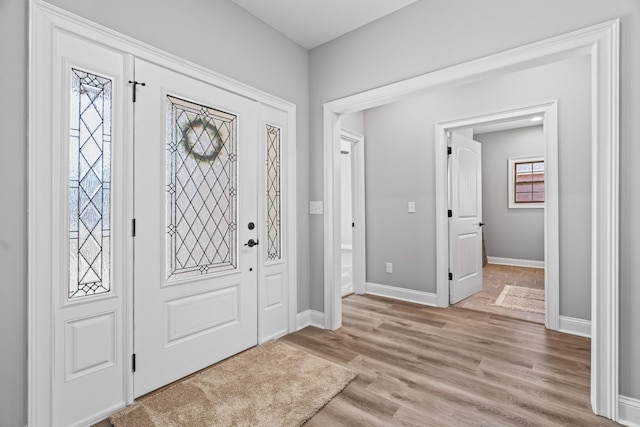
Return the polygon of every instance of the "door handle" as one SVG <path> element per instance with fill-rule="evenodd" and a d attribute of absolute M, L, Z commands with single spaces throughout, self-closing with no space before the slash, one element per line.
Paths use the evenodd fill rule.
<path fill-rule="evenodd" d="M 250 238 L 248 242 L 243 245 L 246 246 L 252 247 L 258 245 L 258 240 L 251 239 Z"/>
<path fill-rule="evenodd" d="M 479 225 L 481 227 L 482 227 L 486 224 L 484 222 L 480 222 Z"/>

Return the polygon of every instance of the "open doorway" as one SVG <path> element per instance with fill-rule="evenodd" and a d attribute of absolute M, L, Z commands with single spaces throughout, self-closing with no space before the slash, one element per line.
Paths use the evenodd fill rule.
<path fill-rule="evenodd" d="M 495 275 L 486 281 L 492 281 L 495 288 L 492 292 L 481 294 L 485 301 L 468 301 L 464 304 L 482 311 L 503 310 L 497 303 L 516 306 L 514 295 L 543 294 L 541 308 L 537 302 L 538 313 L 522 317 L 542 323 L 549 329 L 559 330 L 559 293 L 560 271 L 559 248 L 559 204 L 558 117 L 557 100 L 547 103 L 436 124 L 436 144 L 444 151 L 457 140 L 451 135 L 474 142 L 483 159 L 478 165 L 478 213 L 471 230 L 485 229 L 489 241 L 489 255 L 493 264 L 507 264 L 515 268 L 538 267 L 544 271 L 521 270 L 512 271 L 505 267 L 491 267 L 486 271 Z M 439 283 L 446 288 L 445 297 L 453 303 L 459 303 L 463 298 L 449 299 L 461 278 L 474 285 L 467 266 L 476 266 L 475 288 L 477 293 L 483 290 L 482 247 L 481 235 L 478 235 L 473 250 L 456 250 L 449 237 L 439 240 L 438 247 L 442 249 L 450 247 L 448 266 L 451 280 Z M 439 198 L 446 201 L 453 211 L 449 226 L 454 228 L 459 209 L 455 193 L 457 170 L 456 149 L 452 148 L 452 159 L 441 160 L 444 170 L 449 170 L 451 185 L 446 184 L 448 196 Z M 542 187 L 537 186 L 535 195 L 532 186 L 523 185 L 519 197 L 515 192 L 518 180 L 515 174 L 515 166 L 520 165 L 523 172 L 530 166 L 532 171 L 541 167 L 533 161 L 543 161 L 544 181 Z M 519 288 L 513 277 L 518 274 L 526 275 L 528 280 L 521 279 Z M 467 288 L 465 298 L 471 296 L 470 284 L 462 283 Z M 522 207 L 525 200 L 531 200 L 530 207 Z M 531 301 L 520 300 L 520 308 Z M 497 277 L 506 274 L 513 276 L 508 279 Z M 444 288 L 440 287 L 439 296 L 442 300 Z M 525 177 L 531 184 L 533 176 Z M 488 179 L 485 184 L 482 178 L 485 174 Z M 523 194 L 528 187 L 530 194 Z M 477 142 L 468 137 L 482 141 Z"/>
<path fill-rule="evenodd" d="M 545 188 L 545 139 L 542 115 L 465 129 L 457 131 L 481 146 L 480 198 L 481 218 L 474 228 L 483 234 L 479 237 L 476 264 L 482 267 L 478 276 L 478 288 L 461 300 L 452 298 L 450 303 L 456 307 L 503 315 L 512 318 L 545 324 L 545 260 L 544 256 L 545 218 L 544 210 Z M 457 284 L 453 281 L 451 289 Z"/>
<path fill-rule="evenodd" d="M 365 291 L 366 263 L 365 218 L 365 181 L 364 158 L 364 136 L 343 127 L 340 131 L 340 178 L 341 183 L 339 192 L 341 201 L 340 224 L 340 277 L 341 297 L 347 296 L 354 293 L 362 295 Z"/>
<path fill-rule="evenodd" d="M 353 281 L 353 228 L 355 224 L 353 218 L 352 163 L 352 142 L 344 138 L 341 138 L 340 156 L 341 162 L 340 168 L 341 174 L 341 280 L 342 298 L 354 292 Z"/>
<path fill-rule="evenodd" d="M 401 99 L 408 100 L 412 94 L 436 87 L 459 85 L 491 76 L 505 75 L 510 71 L 547 64 L 558 58 L 578 58 L 587 53 L 589 74 L 587 88 L 574 93 L 589 95 L 589 99 L 579 104 L 588 108 L 587 117 L 568 135 L 586 130 L 588 134 L 574 141 L 588 148 L 580 153 L 593 154 L 593 160 L 572 162 L 591 166 L 583 169 L 590 174 L 590 189 L 580 193 L 589 196 L 588 207 L 579 214 L 567 216 L 571 228 L 577 219 L 586 220 L 588 224 L 572 235 L 569 257 L 573 256 L 573 250 L 589 250 L 582 265 L 590 268 L 569 269 L 571 275 L 567 278 L 579 286 L 589 282 L 591 292 L 577 292 L 574 298 L 562 300 L 568 304 L 578 302 L 582 296 L 590 296 L 591 304 L 582 306 L 589 310 L 593 321 L 588 323 L 592 339 L 591 388 L 593 410 L 598 414 L 611 416 L 617 399 L 617 365 L 618 349 L 617 296 L 618 288 L 617 249 L 618 201 L 617 162 L 619 126 L 617 122 L 619 93 L 616 76 L 619 68 L 618 51 L 618 21 L 592 27 L 519 48 L 329 102 L 323 107 L 324 151 L 324 200 L 325 204 L 324 229 L 324 302 L 325 328 L 334 330 L 342 326 L 341 299 L 339 292 L 339 167 L 339 132 L 342 115 L 393 103 Z M 447 228 L 446 129 L 437 128 L 433 152 L 419 158 L 434 159 L 435 180 L 434 193 L 427 195 L 435 204 L 435 239 L 427 241 L 423 239 L 404 240 L 417 244 L 419 249 L 436 240 L 438 247 L 448 247 L 448 233 Z M 435 251 L 436 272 L 429 272 L 436 286 L 430 285 L 419 291 L 409 290 L 409 294 L 423 297 L 442 307 L 448 307 L 448 251 Z M 517 89 L 529 91 L 533 98 L 560 98 L 552 93 L 544 94 L 553 80 L 560 84 L 553 91 L 564 91 L 574 78 L 556 79 L 558 73 L 549 73 L 540 85 L 522 84 Z M 478 113 L 469 105 L 472 101 L 484 104 L 496 101 L 496 96 L 504 95 L 512 106 L 516 92 L 494 91 L 485 96 L 467 96 L 461 104 L 471 114 Z M 438 108 L 441 117 L 443 103 L 431 102 L 426 107 Z M 575 281 L 574 273 L 585 273 L 586 279 Z M 427 129 L 419 133 L 423 140 L 430 137 Z M 371 138 L 375 133 L 367 132 L 367 144 L 371 146 Z M 382 155 L 398 154 L 392 149 L 388 149 Z M 415 160 L 416 156 L 405 156 L 402 161 Z M 566 132 L 570 128 L 563 122 L 562 131 Z M 397 134 L 387 141 L 400 140 Z M 474 124 L 467 123 L 456 126 L 462 128 Z M 413 109 L 420 112 L 424 123 L 424 110 Z M 371 168 L 369 152 L 366 161 Z M 393 191 L 404 187 L 392 186 Z M 568 106 L 563 96 L 563 106 Z M 371 191 L 367 189 L 368 202 Z M 586 243 L 576 244 L 577 239 Z M 403 225 L 401 220 L 393 223 Z"/>

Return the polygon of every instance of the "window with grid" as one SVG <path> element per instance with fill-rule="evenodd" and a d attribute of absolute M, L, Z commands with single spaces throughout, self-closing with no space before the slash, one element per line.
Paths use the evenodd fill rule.
<path fill-rule="evenodd" d="M 509 159 L 509 207 L 513 208 L 524 207 L 543 207 L 545 199 L 545 163 L 543 157 L 534 157 L 536 158 L 513 159 Z"/>

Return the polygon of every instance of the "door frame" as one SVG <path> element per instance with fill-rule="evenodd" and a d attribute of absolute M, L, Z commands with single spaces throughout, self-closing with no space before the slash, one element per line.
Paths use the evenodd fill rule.
<path fill-rule="evenodd" d="M 282 188 L 286 190 L 281 203 L 284 219 L 282 231 L 283 252 L 287 262 L 284 294 L 288 305 L 287 321 L 289 333 L 296 331 L 297 303 L 297 265 L 296 106 L 289 102 L 112 30 L 40 0 L 29 0 L 29 85 L 28 102 L 29 106 L 28 135 L 28 300 L 28 425 L 47 425 L 52 421 L 53 363 L 51 356 L 53 347 L 53 315 L 51 290 L 43 292 L 41 284 L 50 282 L 54 271 L 60 270 L 51 251 L 52 239 L 48 231 L 53 225 L 55 203 L 50 193 L 52 177 L 58 173 L 48 146 L 48 137 L 57 126 L 52 119 L 51 102 L 53 43 L 58 32 L 69 32 L 122 53 L 130 58 L 130 72 L 134 56 L 186 75 L 284 112 L 287 118 L 283 131 L 282 158 L 286 165 L 282 170 Z M 129 236 L 127 244 L 127 264 L 123 266 L 127 280 L 119 294 L 124 300 L 125 336 L 118 343 L 118 357 L 124 357 L 126 374 L 123 406 L 133 403 L 133 374 L 131 369 L 133 348 L 133 238 Z M 127 101 L 125 123 L 128 140 L 133 134 L 133 104 Z M 122 179 L 132 184 L 133 152 L 129 149 L 125 165 L 128 176 Z M 98 421 L 117 408 L 109 408 L 86 422 Z M 132 219 L 133 201 L 131 192 L 126 199 L 131 203 L 126 208 Z M 127 221 L 126 235 L 131 236 L 131 221 Z M 260 112 L 259 125 L 264 120 Z"/>
<path fill-rule="evenodd" d="M 323 143 L 325 216 L 324 221 L 324 303 L 325 327 L 334 331 L 342 325 L 342 309 L 339 288 L 335 272 L 339 265 L 340 218 L 339 155 L 340 116 L 405 99 L 418 92 L 454 84 L 458 85 L 579 55 L 589 55 L 591 59 L 592 98 L 592 179 L 591 322 L 591 402 L 594 413 L 618 421 L 619 383 L 619 319 L 619 126 L 620 20 L 617 19 L 450 67 L 325 103 L 323 107 Z M 438 276 L 448 275 L 448 271 L 437 270 Z M 446 156 L 445 152 L 435 152 L 436 156 Z"/>
<path fill-rule="evenodd" d="M 366 233 L 365 210 L 365 191 L 364 136 L 345 128 L 341 128 L 340 138 L 351 143 L 351 163 L 352 167 L 351 171 L 352 193 L 352 217 L 356 227 L 353 227 L 352 247 L 353 261 L 353 285 L 354 293 L 359 294 L 365 294 L 366 270 Z M 336 280 L 341 284 L 341 278 L 340 274 Z M 336 269 L 336 273 L 341 273 L 341 269 Z"/>
<path fill-rule="evenodd" d="M 449 221 L 445 213 L 449 206 L 448 163 L 446 153 L 448 142 L 447 133 L 452 131 L 514 120 L 529 118 L 533 116 L 542 116 L 544 140 L 545 174 L 544 240 L 545 296 L 545 325 L 548 329 L 559 330 L 559 205 L 558 178 L 559 174 L 558 153 L 558 136 L 557 99 L 546 103 L 478 116 L 436 123 L 435 128 L 436 176 L 436 252 L 437 272 L 448 270 L 453 261 L 443 254 L 449 254 Z M 437 274 L 437 299 L 439 307 L 449 307 L 450 280 L 442 274 Z M 442 158 L 439 153 L 445 153 Z"/>

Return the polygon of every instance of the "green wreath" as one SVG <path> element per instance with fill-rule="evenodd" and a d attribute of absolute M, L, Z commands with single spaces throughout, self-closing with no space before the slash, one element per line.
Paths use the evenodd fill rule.
<path fill-rule="evenodd" d="M 205 121 L 199 117 L 197 117 L 186 124 L 182 129 L 183 135 L 182 144 L 186 152 L 187 156 L 191 156 L 199 162 L 213 162 L 218 156 L 224 145 L 217 127 L 210 121 Z M 213 143 L 210 149 L 203 153 L 199 153 L 195 151 L 195 142 L 191 141 L 190 136 L 191 133 L 196 134 L 196 127 L 203 127 L 209 136 L 213 135 Z"/>

